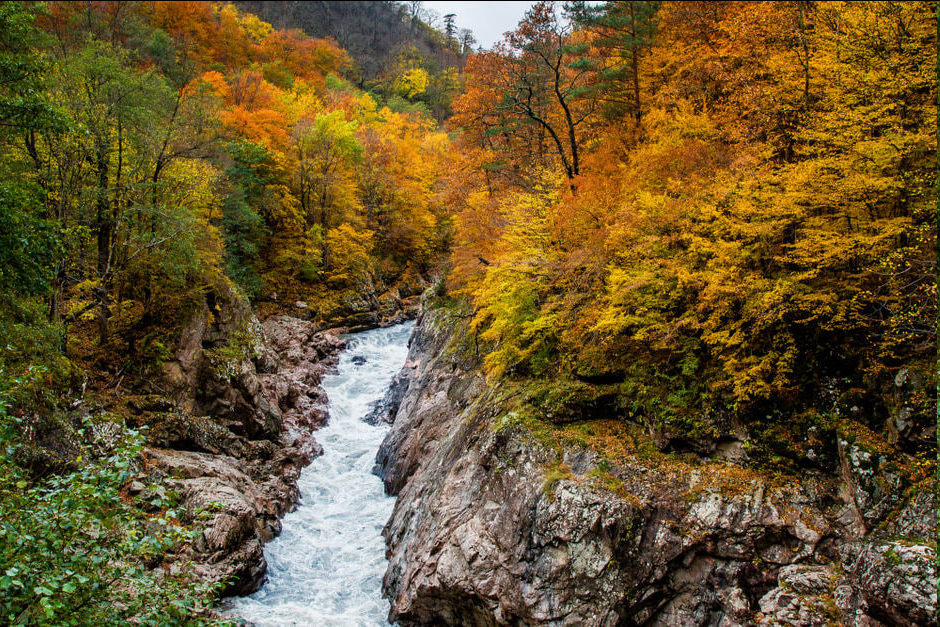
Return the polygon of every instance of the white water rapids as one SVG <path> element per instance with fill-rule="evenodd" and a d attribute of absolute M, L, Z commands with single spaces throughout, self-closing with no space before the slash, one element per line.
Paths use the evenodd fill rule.
<path fill-rule="evenodd" d="M 415 323 L 410 322 L 393 327 L 368 331 L 349 336 L 347 349 L 341 354 L 337 373 L 325 376 L 322 385 L 329 397 L 329 424 L 315 433 L 325 452 L 304 469 L 299 480 L 301 499 L 298 509 L 284 517 L 282 534 L 266 545 L 264 551 L 269 566 L 267 583 L 253 595 L 231 600 L 225 605 L 226 614 L 244 619 L 259 626 L 322 625 L 342 627 L 387 625 L 389 603 L 382 597 L 381 584 L 387 564 L 381 530 L 391 515 L 394 499 L 385 495 L 381 480 L 371 473 L 378 448 L 388 426 L 371 426 L 361 420 L 374 401 L 380 399 L 407 358 L 407 340 Z"/>

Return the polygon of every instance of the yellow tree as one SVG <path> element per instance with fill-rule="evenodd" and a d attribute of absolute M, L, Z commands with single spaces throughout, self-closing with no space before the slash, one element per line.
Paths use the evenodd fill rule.
<path fill-rule="evenodd" d="M 324 237 L 331 228 L 356 216 L 359 212 L 360 203 L 357 195 L 354 165 L 361 159 L 362 148 L 356 136 L 357 121 L 347 121 L 343 111 L 335 111 L 317 115 L 311 120 L 299 122 L 295 130 L 298 159 L 297 175 L 300 203 L 309 225 L 318 227 Z M 323 237 L 322 259 L 325 269 L 330 267 L 330 253 L 329 238 Z"/>

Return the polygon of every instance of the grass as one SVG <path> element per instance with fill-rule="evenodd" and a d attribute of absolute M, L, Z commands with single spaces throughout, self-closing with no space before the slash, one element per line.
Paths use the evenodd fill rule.
<path fill-rule="evenodd" d="M 560 462 L 556 462 L 547 468 L 544 482 L 542 488 L 543 494 L 550 500 L 554 500 L 554 492 L 555 486 L 559 481 L 566 480 L 572 480 L 575 478 L 573 473 L 570 468 Z"/>

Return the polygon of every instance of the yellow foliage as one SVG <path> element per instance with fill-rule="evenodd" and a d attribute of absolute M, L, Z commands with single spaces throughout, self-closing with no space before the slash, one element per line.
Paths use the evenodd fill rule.
<path fill-rule="evenodd" d="M 412 68 L 407 70 L 395 79 L 393 86 L 396 92 L 406 98 L 411 99 L 425 92 L 429 84 L 429 74 L 424 68 Z"/>
<path fill-rule="evenodd" d="M 371 288 L 374 280 L 374 270 L 371 257 L 374 236 L 373 232 L 361 230 L 349 224 L 343 224 L 327 232 L 327 244 L 330 251 L 330 259 L 329 276 L 330 280 L 342 285 L 348 285 L 367 289 Z"/>

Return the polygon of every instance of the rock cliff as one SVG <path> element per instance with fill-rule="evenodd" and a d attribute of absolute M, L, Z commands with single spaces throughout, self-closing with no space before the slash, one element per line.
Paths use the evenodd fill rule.
<path fill-rule="evenodd" d="M 422 313 L 405 370 L 381 412 L 395 421 L 378 455 L 376 469 L 398 501 L 384 532 L 390 562 L 383 585 L 392 603 L 391 619 L 401 625 L 777 625 L 935 625 L 936 599 L 936 512 L 932 485 L 899 493 L 895 467 L 859 438 L 844 436 L 839 444 L 841 473 L 808 472 L 797 476 L 777 476 L 721 458 L 659 454 L 643 429 L 602 417 L 553 430 L 513 412 L 512 393 L 489 386 L 473 363 L 454 348 L 450 330 L 460 322 L 441 309 Z M 618 454 L 605 454 L 599 442 Z"/>
<path fill-rule="evenodd" d="M 190 519 L 198 518 L 205 530 L 190 544 L 171 557 L 175 568 L 193 568 L 202 580 L 220 583 L 222 595 L 251 593 L 262 584 L 266 568 L 262 545 L 280 532 L 280 518 L 295 505 L 299 495 L 297 484 L 301 469 L 323 452 L 311 432 L 327 420 L 326 396 L 319 383 L 343 344 L 334 333 L 319 333 L 313 323 L 288 316 L 275 316 L 260 324 L 245 301 L 233 293 L 210 298 L 185 329 L 174 358 L 165 365 L 163 379 L 154 383 L 158 394 L 132 402 L 137 409 L 137 423 L 148 427 L 149 440 L 140 477 L 129 485 L 128 492 L 141 492 L 161 484 L 178 493 L 182 509 Z"/>

